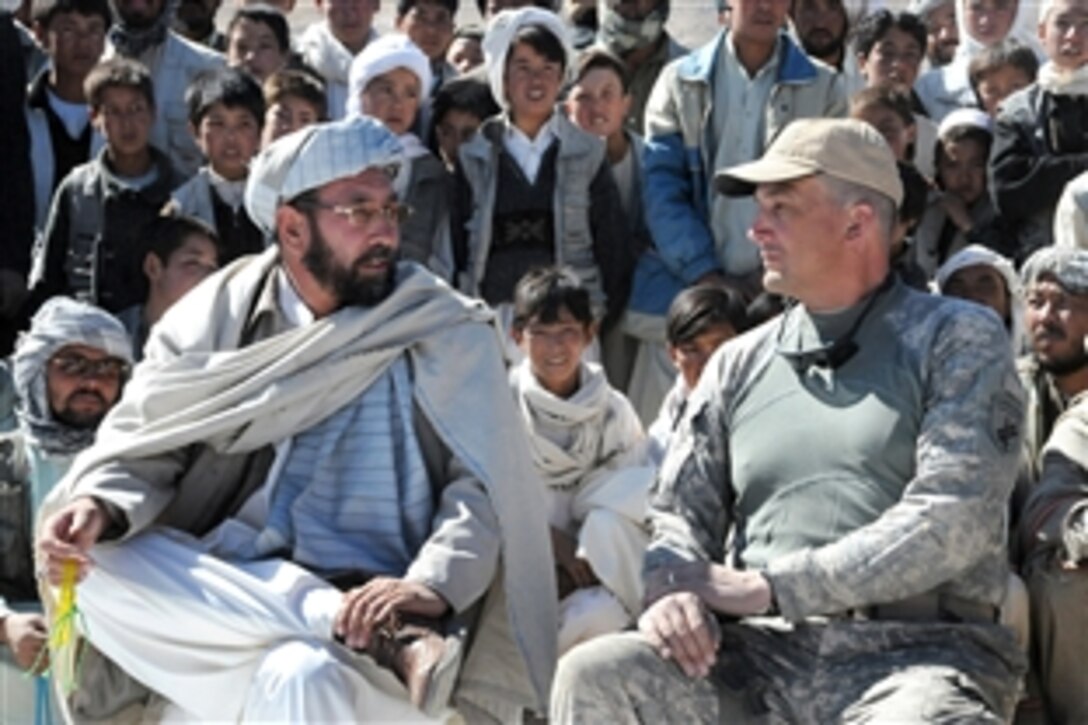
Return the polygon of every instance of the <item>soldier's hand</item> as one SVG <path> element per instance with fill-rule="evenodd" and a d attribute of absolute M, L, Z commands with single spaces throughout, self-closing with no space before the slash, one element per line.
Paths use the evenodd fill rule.
<path fill-rule="evenodd" d="M 48 657 L 43 657 L 39 662 L 39 656 L 47 643 L 48 633 L 44 617 L 40 614 L 24 614 L 10 613 L 0 621 L 2 629 L 2 641 L 9 646 L 16 664 L 23 670 L 29 670 L 37 664 L 36 674 L 48 666 Z"/>
<path fill-rule="evenodd" d="M 63 566 L 66 561 L 75 561 L 78 566 L 77 580 L 82 580 L 88 572 L 92 562 L 87 552 L 98 540 L 110 522 L 109 516 L 104 509 L 94 498 L 85 496 L 74 500 L 48 518 L 43 525 L 38 544 L 41 565 L 45 567 L 48 580 L 55 585 L 60 584 Z"/>
<path fill-rule="evenodd" d="M 756 571 L 737 570 L 727 566 L 702 562 L 693 562 L 656 569 L 646 576 L 645 601 L 650 602 L 671 592 L 689 591 L 694 593 L 714 612 L 741 617 L 766 613 L 771 607 L 772 593 L 769 583 L 763 575 Z"/>
<path fill-rule="evenodd" d="M 705 677 L 716 660 L 720 637 L 720 630 L 717 622 L 701 599 L 693 592 L 677 592 L 660 598 L 641 615 L 638 624 L 639 630 L 663 658 L 674 660 L 689 677 Z"/>
<path fill-rule="evenodd" d="M 394 620 L 397 613 L 409 613 L 431 618 L 439 618 L 448 611 L 449 605 L 443 597 L 423 584 L 391 577 L 375 577 L 362 586 L 349 590 L 345 594 L 334 625 L 334 632 L 348 647 L 358 650 L 366 649 L 375 630 Z"/>

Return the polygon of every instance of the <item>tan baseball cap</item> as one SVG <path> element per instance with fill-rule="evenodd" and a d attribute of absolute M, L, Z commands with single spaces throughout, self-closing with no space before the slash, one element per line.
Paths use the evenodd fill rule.
<path fill-rule="evenodd" d="M 897 208 L 902 203 L 903 189 L 894 154 L 882 136 L 868 123 L 847 119 L 800 119 L 788 124 L 759 160 L 724 169 L 716 173 L 714 180 L 717 191 L 728 196 L 747 196 L 753 193 L 757 184 L 783 182 L 821 173 L 875 190 L 893 200 Z"/>

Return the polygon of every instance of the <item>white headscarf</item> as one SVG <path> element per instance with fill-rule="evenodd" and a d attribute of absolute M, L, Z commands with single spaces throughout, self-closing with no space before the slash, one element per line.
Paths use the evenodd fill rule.
<path fill-rule="evenodd" d="M 1004 39 L 1032 48 L 1041 62 L 1046 59 L 1038 38 L 1037 25 L 1032 9 L 1034 5 L 1031 0 L 1018 0 L 1016 15 Z M 970 0 L 956 0 L 956 19 L 959 35 L 959 43 L 956 50 L 956 57 L 970 59 L 976 55 L 987 46 L 977 40 L 969 33 L 966 21 L 965 7 Z"/>
<path fill-rule="evenodd" d="M 492 93 L 496 102 L 505 110 L 509 110 L 509 103 L 505 95 L 504 78 L 507 55 L 517 33 L 521 28 L 529 26 L 538 26 L 555 36 L 559 40 L 565 55 L 565 65 L 564 82 L 571 71 L 574 54 L 567 27 L 561 18 L 553 12 L 537 7 L 527 7 L 515 10 L 505 10 L 494 16 L 488 26 L 482 45 Z"/>
<path fill-rule="evenodd" d="M 982 265 L 992 267 L 1001 275 L 1005 282 L 1008 293 L 1010 309 L 1009 337 L 1012 343 L 1014 354 L 1019 355 L 1024 348 L 1026 337 L 1024 315 L 1024 299 L 1023 286 L 1011 262 L 1000 254 L 980 245 L 972 244 L 950 257 L 936 272 L 935 283 L 938 293 L 944 295 L 944 288 L 948 281 L 956 272 L 969 267 Z"/>
<path fill-rule="evenodd" d="M 95 429 L 76 429 L 57 421 L 50 406 L 46 381 L 46 364 L 63 347 L 79 344 L 100 350 L 131 365 L 133 361 L 131 341 L 122 324 L 114 317 L 97 307 L 65 297 L 54 297 L 46 302 L 33 317 L 29 330 L 21 335 L 12 356 L 13 385 L 18 399 L 17 413 L 21 429 L 27 441 L 52 454 L 72 454 L 90 445 L 95 437 Z"/>
<path fill-rule="evenodd" d="M 369 83 L 376 78 L 397 68 L 404 68 L 417 76 L 420 84 L 420 98 L 421 104 L 428 94 L 432 84 L 432 74 L 429 59 L 405 34 L 392 34 L 382 36 L 368 43 L 352 62 L 349 73 L 346 116 L 361 115 L 361 95 Z"/>

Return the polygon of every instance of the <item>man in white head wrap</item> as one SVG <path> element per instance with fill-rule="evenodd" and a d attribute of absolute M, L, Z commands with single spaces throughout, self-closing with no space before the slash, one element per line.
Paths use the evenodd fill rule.
<path fill-rule="evenodd" d="M 1024 326 L 1023 293 L 1020 281 L 1010 261 L 998 253 L 980 245 L 972 244 L 961 250 L 948 259 L 937 271 L 935 281 L 937 292 L 942 295 L 966 299 L 991 308 L 1001 318 L 1009 334 L 1014 356 L 1021 353 L 1025 340 Z"/>
<path fill-rule="evenodd" d="M 278 140 L 256 158 L 245 195 L 249 215 L 278 241 L 266 254 L 237 261 L 192 291 L 155 326 L 137 374 L 99 439 L 63 482 L 57 511 L 43 523 L 39 543 L 51 581 L 65 559 L 80 563 L 79 597 L 90 641 L 99 651 L 167 703 L 171 714 L 204 720 L 322 722 L 418 720 L 445 715 L 449 706 L 507 721 L 545 704 L 555 657 L 555 593 L 539 484 L 524 467 L 530 450 L 505 387 L 499 337 L 486 307 L 461 297 L 415 263 L 396 263 L 399 210 L 390 175 L 404 158 L 395 136 L 371 118 L 312 126 Z M 85 688 L 80 704 L 86 717 L 110 717 L 119 703 Z M 472 621 L 471 647 L 459 638 Z"/>
<path fill-rule="evenodd" d="M 17 429 L 0 437 L 0 530 L 4 531 L 0 555 L 0 647 L 7 646 L 16 665 L 27 670 L 37 661 L 45 639 L 45 622 L 37 608 L 31 549 L 31 514 L 68 469 L 77 453 L 91 444 L 100 421 L 118 399 L 132 361 L 130 340 L 120 322 L 95 306 L 59 296 L 48 301 L 34 316 L 29 330 L 21 336 L 11 359 L 14 388 L 18 401 L 15 413 Z M 15 692 L 7 690 L 4 698 L 19 699 L 18 684 Z M 5 709 L 6 717 L 18 717 L 13 711 Z"/>

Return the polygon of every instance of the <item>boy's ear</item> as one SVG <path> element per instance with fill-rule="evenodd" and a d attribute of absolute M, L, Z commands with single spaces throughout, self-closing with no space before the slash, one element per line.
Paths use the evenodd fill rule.
<path fill-rule="evenodd" d="M 199 146 L 199 131 L 197 126 L 190 120 L 188 123 L 188 128 L 190 133 Z"/>
<path fill-rule="evenodd" d="M 510 331 L 511 336 L 514 341 L 516 345 L 521 346 L 522 342 L 524 338 L 524 333 L 523 329 L 517 326 L 511 326 Z"/>
<path fill-rule="evenodd" d="M 154 282 L 158 280 L 162 273 L 163 269 L 163 263 L 156 254 L 152 252 L 148 252 L 144 258 L 143 267 L 143 271 L 145 275 L 150 282 Z"/>
<path fill-rule="evenodd" d="M 590 343 L 598 336 L 600 324 L 597 320 L 595 320 L 588 325 L 587 326 L 587 344 Z"/>

